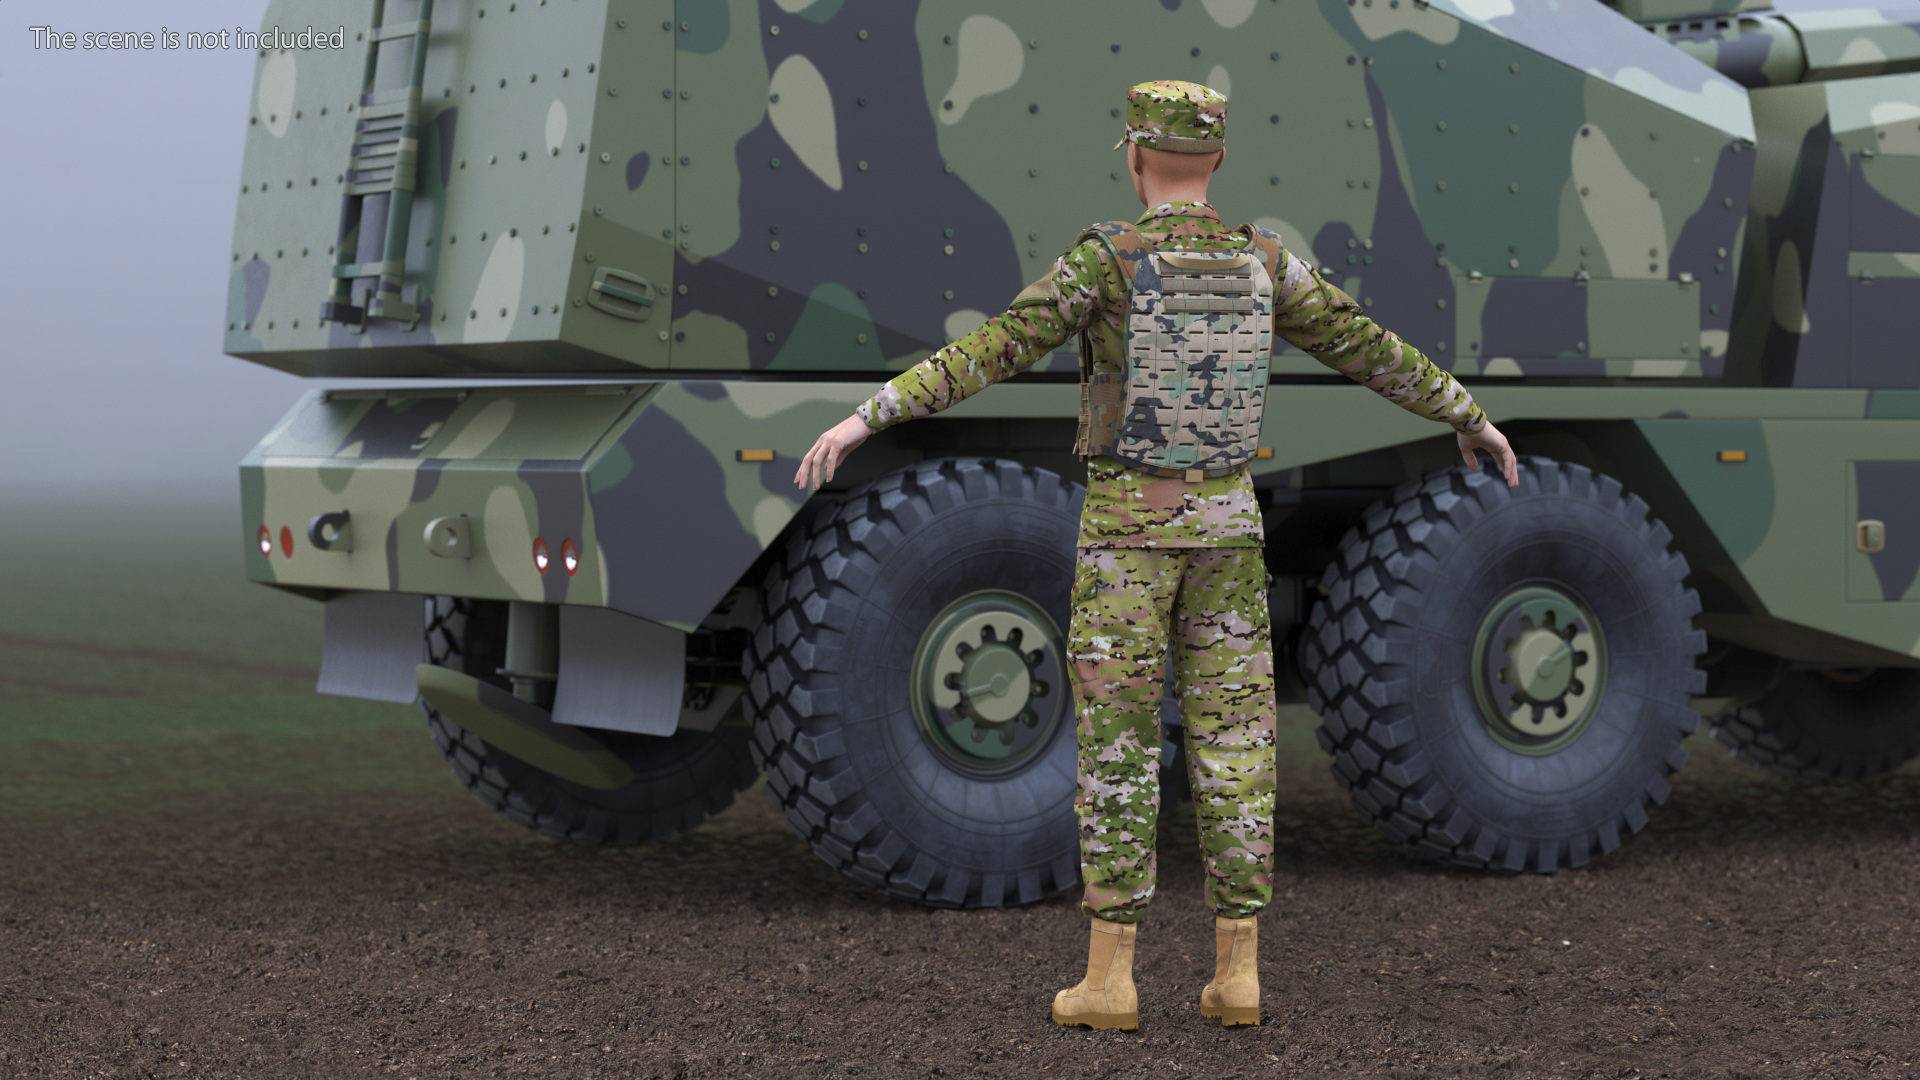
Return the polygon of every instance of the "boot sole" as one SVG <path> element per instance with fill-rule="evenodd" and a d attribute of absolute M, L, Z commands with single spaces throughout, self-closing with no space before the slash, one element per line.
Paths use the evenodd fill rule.
<path fill-rule="evenodd" d="M 1052 1014 L 1052 1021 L 1063 1026 L 1082 1026 L 1097 1030 L 1117 1029 L 1127 1031 L 1138 1030 L 1138 1012 L 1124 1013 L 1086 1013 L 1064 1016 L 1056 1010 Z"/>
<path fill-rule="evenodd" d="M 1201 1008 L 1203 1018 L 1220 1019 L 1222 1026 L 1256 1025 L 1260 1024 L 1260 1012 L 1258 1006 L 1252 1007 L 1231 1007 Z"/>

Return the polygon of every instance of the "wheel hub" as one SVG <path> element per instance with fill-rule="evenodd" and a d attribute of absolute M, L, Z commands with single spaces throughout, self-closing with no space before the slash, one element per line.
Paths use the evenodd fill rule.
<path fill-rule="evenodd" d="M 1057 628 L 1048 614 L 1021 594 L 1003 590 L 981 590 L 961 597 L 930 620 L 916 648 L 911 677 L 913 711 L 925 737 L 948 758 L 969 769 L 995 771 L 1018 765 L 1045 744 L 1065 711 L 1064 672 Z"/>
<path fill-rule="evenodd" d="M 1472 651 L 1473 690 L 1490 734 L 1509 748 L 1528 754 L 1548 754 L 1569 745 L 1583 733 L 1596 711 L 1606 675 L 1605 637 L 1591 611 L 1562 584 L 1535 583 L 1513 589 L 1494 603 L 1479 624 Z"/>

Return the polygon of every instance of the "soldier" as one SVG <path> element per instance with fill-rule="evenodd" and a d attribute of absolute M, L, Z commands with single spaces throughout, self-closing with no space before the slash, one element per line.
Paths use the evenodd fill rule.
<path fill-rule="evenodd" d="M 1259 1023 L 1256 915 L 1271 899 L 1275 715 L 1261 516 L 1246 463 L 1257 440 L 1272 332 L 1410 412 L 1453 426 L 1464 462 L 1477 469 L 1475 448 L 1487 449 L 1514 487 L 1518 468 L 1507 442 L 1452 376 L 1363 314 L 1357 304 L 1259 226 L 1226 229 L 1207 199 L 1208 181 L 1224 159 L 1226 98 L 1198 84 L 1161 80 L 1130 89 L 1124 144 L 1135 191 L 1148 210 L 1137 222 L 1094 225 L 1004 312 L 886 384 L 850 417 L 822 435 L 801 462 L 795 483 L 817 488 L 871 432 L 940 411 L 1036 362 L 1077 334 L 1082 335 L 1083 403 L 1077 452 L 1088 462 L 1069 644 L 1076 693 L 1083 909 L 1092 919 L 1087 976 L 1055 997 L 1052 1018 L 1060 1024 L 1135 1030 L 1139 1019 L 1131 966 L 1136 925 L 1154 892 L 1161 684 L 1169 638 L 1216 935 L 1216 973 L 1201 995 L 1201 1013 L 1226 1025 Z M 1257 363 L 1224 364 L 1216 351 L 1228 330 L 1258 344 Z M 1219 414 L 1181 429 L 1167 421 L 1176 406 Z M 1224 294 L 1199 302 L 1176 295 L 1195 281 Z M 1180 368 L 1152 367 L 1169 348 Z M 1168 315 L 1197 310 L 1228 312 L 1218 316 Z"/>

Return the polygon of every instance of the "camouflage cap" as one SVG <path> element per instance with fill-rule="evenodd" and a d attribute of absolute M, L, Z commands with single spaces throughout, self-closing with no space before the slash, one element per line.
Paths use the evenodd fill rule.
<path fill-rule="evenodd" d="M 1136 84 L 1129 91 L 1125 134 L 1114 150 L 1129 142 L 1156 149 L 1189 153 L 1210 153 L 1224 148 L 1227 97 L 1203 85 L 1183 81 L 1163 80 Z"/>

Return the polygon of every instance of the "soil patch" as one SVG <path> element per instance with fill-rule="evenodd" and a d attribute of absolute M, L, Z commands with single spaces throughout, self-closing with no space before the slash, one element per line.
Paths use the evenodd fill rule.
<path fill-rule="evenodd" d="M 1011 910 L 933 911 L 881 899 L 815 860 L 757 789 L 707 825 L 667 843 L 619 851 L 580 850 L 525 833 L 447 787 L 157 790 L 138 800 L 55 814 L 18 807 L 0 845 L 0 1076 L 42 1079 L 107 1077 L 998 1077 L 1353 1076 L 1898 1078 L 1918 1078 L 1920 771 L 1846 787 L 1798 787 L 1768 779 L 1695 738 L 1693 761 L 1647 832 L 1591 867 L 1547 877 L 1482 877 L 1441 870 L 1399 854 L 1364 825 L 1313 754 L 1283 755 L 1278 897 L 1262 921 L 1266 1024 L 1226 1030 L 1199 1017 L 1195 1003 L 1213 956 L 1189 814 L 1174 814 L 1163 833 L 1161 892 L 1139 938 L 1140 1033 L 1061 1030 L 1046 1018 L 1052 993 L 1080 977 L 1087 930 L 1071 895 Z"/>

